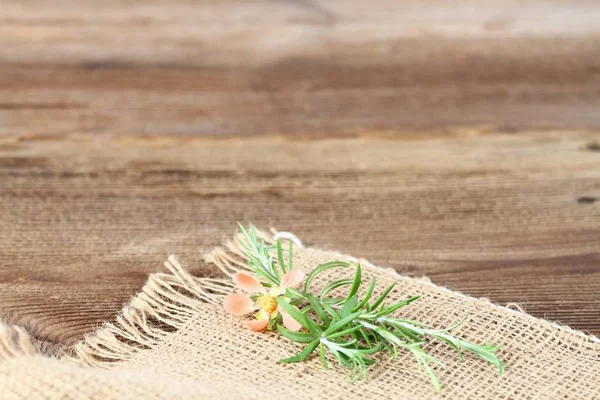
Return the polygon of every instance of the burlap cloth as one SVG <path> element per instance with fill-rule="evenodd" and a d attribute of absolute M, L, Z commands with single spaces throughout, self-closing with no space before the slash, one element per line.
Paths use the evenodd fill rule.
<path fill-rule="evenodd" d="M 220 398 L 247 399 L 296 398 L 385 399 L 389 398 L 518 399 L 560 398 L 587 399 L 600 398 L 600 343 L 598 339 L 527 315 L 433 285 L 428 280 L 404 277 L 361 260 L 366 281 L 376 276 L 380 291 L 394 280 L 398 281 L 393 297 L 399 299 L 414 294 L 422 295 L 421 299 L 400 311 L 408 318 L 421 320 L 435 326 L 446 327 L 469 311 L 470 317 L 454 334 L 477 343 L 502 341 L 505 345 L 499 354 L 507 370 L 501 377 L 495 368 L 467 354 L 462 361 L 447 345 L 433 342 L 426 349 L 446 366 L 434 367 L 442 385 L 442 394 L 437 394 L 425 374 L 420 372 L 410 354 L 401 353 L 396 361 L 385 354 L 369 370 L 366 380 L 350 383 L 349 371 L 330 362 L 330 370 L 324 370 L 317 356 L 299 364 L 277 364 L 278 359 L 296 354 L 300 346 L 272 333 L 260 334 L 244 328 L 238 319 L 225 313 L 220 305 L 224 296 L 234 290 L 229 279 L 196 278 L 187 273 L 173 256 L 166 264 L 170 272 L 152 274 L 144 287 L 121 312 L 115 322 L 106 325 L 73 347 L 56 352 L 48 351 L 19 328 L 0 325 L 0 399 L 187 399 Z M 244 269 L 246 264 L 234 242 L 205 255 L 206 261 L 216 264 L 228 275 Z M 332 252 L 306 248 L 295 248 L 293 267 L 308 271 L 323 262 L 339 259 L 357 261 L 351 257 Z M 315 281 L 315 288 L 327 281 L 351 275 L 352 270 L 332 270 Z"/>

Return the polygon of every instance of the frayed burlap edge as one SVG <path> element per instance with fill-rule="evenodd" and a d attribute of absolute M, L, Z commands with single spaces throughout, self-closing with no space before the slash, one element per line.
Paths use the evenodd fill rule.
<path fill-rule="evenodd" d="M 59 354 L 49 351 L 21 328 L 0 323 L 0 361 L 18 356 L 37 355 L 41 354 L 60 358 L 69 362 L 103 368 L 108 368 L 119 362 L 131 359 L 139 352 L 156 347 L 166 337 L 183 326 L 192 318 L 197 307 L 205 304 L 220 305 L 225 296 L 234 290 L 230 277 L 237 272 L 249 270 L 239 244 L 239 234 L 223 246 L 215 249 L 204 256 L 204 260 L 217 266 L 224 274 L 224 278 L 200 278 L 192 276 L 179 262 L 175 256 L 171 255 L 165 263 L 168 273 L 153 273 L 139 293 L 132 298 L 116 317 L 114 322 L 107 323 L 70 348 L 62 349 Z M 413 278 L 400 275 L 393 269 L 377 267 L 366 260 L 338 253 L 332 253 L 335 259 L 361 263 L 363 267 L 385 272 L 398 280 L 418 281 L 453 295 L 475 300 L 476 299 L 434 284 L 427 278 Z M 477 299 L 508 312 L 518 314 L 533 321 L 578 337 L 583 344 L 600 343 L 600 339 L 594 336 L 557 323 L 540 319 L 513 308 L 496 305 L 485 299 Z M 258 232 L 259 236 L 272 243 L 277 232 L 272 229 L 273 235 Z M 298 243 L 294 236 L 288 234 L 280 236 L 293 239 Z"/>
<path fill-rule="evenodd" d="M 18 356 L 36 355 L 40 353 L 40 346 L 33 337 L 31 337 L 23 328 L 7 325 L 0 322 L 0 360 L 6 359 Z"/>

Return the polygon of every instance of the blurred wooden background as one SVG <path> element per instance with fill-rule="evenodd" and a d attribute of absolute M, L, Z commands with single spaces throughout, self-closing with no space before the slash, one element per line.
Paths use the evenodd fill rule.
<path fill-rule="evenodd" d="M 600 4 L 595 1 L 348 1 L 150 1 L 0 0 L 0 319 L 26 327 L 41 339 L 69 345 L 115 313 L 172 252 L 180 256 L 198 275 L 215 273 L 200 261 L 201 254 L 232 233 L 237 220 L 294 232 L 307 244 L 360 256 L 412 276 L 428 275 L 435 283 L 503 304 L 515 301 L 532 314 L 600 335 Z"/>

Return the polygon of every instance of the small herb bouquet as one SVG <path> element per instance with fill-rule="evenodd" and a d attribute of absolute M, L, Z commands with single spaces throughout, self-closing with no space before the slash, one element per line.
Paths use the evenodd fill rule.
<path fill-rule="evenodd" d="M 310 284 L 317 275 L 331 268 L 349 268 L 351 264 L 344 261 L 332 261 L 316 266 L 306 277 L 304 272 L 293 269 L 292 242 L 289 243 L 288 263 L 285 263 L 281 241 L 277 240 L 276 245 L 267 245 L 264 240 L 258 238 L 253 224 L 247 230 L 240 224 L 245 239 L 241 244 L 249 266 L 255 272 L 254 276 L 243 272 L 233 275 L 233 282 L 246 293 L 234 293 L 227 296 L 224 301 L 225 310 L 237 316 L 253 313 L 253 318 L 245 322 L 246 326 L 255 331 L 275 331 L 291 341 L 304 345 L 303 349 L 296 355 L 279 361 L 283 363 L 302 362 L 317 350 L 324 368 L 328 368 L 326 353 L 332 354 L 338 362 L 352 370 L 352 381 L 365 378 L 367 366 L 376 362 L 375 353 L 388 352 L 395 358 L 399 351 L 410 351 L 419 366 L 425 370 L 437 391 L 442 389 L 431 364 L 443 365 L 422 348 L 430 339 L 439 340 L 446 343 L 462 357 L 463 352 L 469 352 L 498 367 L 501 375 L 503 371 L 503 365 L 496 353 L 502 345 L 477 345 L 453 336 L 450 332 L 465 321 L 467 315 L 450 327 L 442 329 L 431 328 L 420 322 L 403 318 L 396 313 L 402 308 L 417 300 L 420 296 L 409 296 L 404 300 L 390 304 L 386 302 L 396 283 L 392 284 L 375 297 L 376 279 L 371 280 L 364 294 L 358 295 L 363 283 L 361 265 L 356 263 L 353 277 L 332 281 L 316 293 L 311 292 Z M 340 288 L 348 288 L 347 294 L 341 297 L 332 295 Z"/>

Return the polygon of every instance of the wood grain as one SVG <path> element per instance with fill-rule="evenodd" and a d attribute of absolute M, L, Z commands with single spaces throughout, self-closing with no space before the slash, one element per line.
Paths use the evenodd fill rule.
<path fill-rule="evenodd" d="M 43 1 L 3 0 L 0 10 L 0 134 L 50 136 L 85 133 L 123 135 L 261 135 L 265 134 L 334 135 L 370 132 L 399 133 L 459 131 L 466 128 L 511 132 L 529 129 L 600 129 L 600 5 L 592 1 L 481 1 L 421 2 L 392 0 L 380 1 L 225 1 L 200 3 L 195 1 L 103 1 Z"/>
<path fill-rule="evenodd" d="M 60 1 L 2 0 L 0 12 L 0 318 L 28 327 L 37 337 L 59 344 L 71 344 L 115 313 L 141 286 L 149 273 L 160 269 L 165 257 L 174 252 L 199 275 L 216 273 L 200 261 L 201 254 L 231 234 L 236 220 L 295 232 L 305 243 L 362 257 L 412 276 L 428 275 L 435 283 L 501 303 L 518 303 L 530 313 L 600 335 L 600 24 L 600 5 L 590 1 L 475 2 L 339 1 L 225 1 L 201 3 L 189 1 Z"/>

